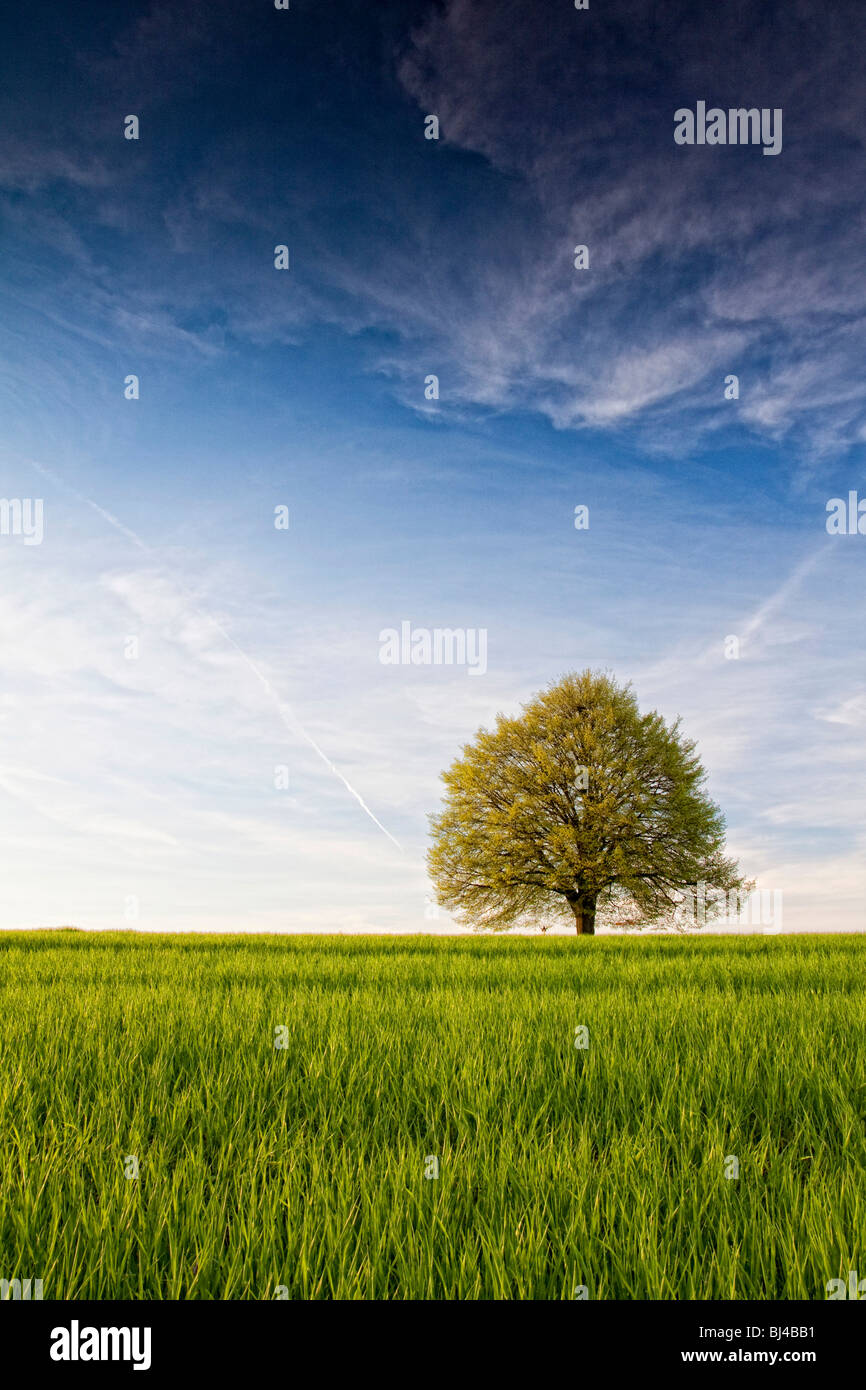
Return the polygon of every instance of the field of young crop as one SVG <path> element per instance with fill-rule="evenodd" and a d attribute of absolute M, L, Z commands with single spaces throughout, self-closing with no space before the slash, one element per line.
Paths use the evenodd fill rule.
<path fill-rule="evenodd" d="M 864 937 L 529 939 L 94 935 L 70 932 L 0 934 L 0 1278 L 42 1278 L 44 1298 L 224 1298 L 571 1299 L 580 1285 L 590 1299 L 824 1299 L 827 1280 L 866 1268 L 866 1091 Z"/>

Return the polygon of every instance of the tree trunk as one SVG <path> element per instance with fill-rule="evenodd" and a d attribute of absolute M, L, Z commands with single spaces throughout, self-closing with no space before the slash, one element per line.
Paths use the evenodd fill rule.
<path fill-rule="evenodd" d="M 565 894 L 566 899 L 574 914 L 577 934 L 595 934 L 596 900 L 595 896 L 570 891 Z"/>

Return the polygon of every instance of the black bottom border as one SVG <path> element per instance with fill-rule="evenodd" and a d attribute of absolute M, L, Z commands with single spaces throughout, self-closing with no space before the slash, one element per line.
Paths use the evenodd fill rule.
<path fill-rule="evenodd" d="M 0 1304 L 3 1363 L 59 1381 L 132 1376 L 134 1382 L 171 1383 L 175 1377 L 214 1373 L 222 1379 L 239 1374 L 319 1374 L 356 1376 L 360 1370 L 417 1381 L 435 1375 L 504 1374 L 513 1379 L 524 1359 L 537 1380 L 547 1375 L 584 1374 L 592 1363 L 595 1374 L 646 1373 L 700 1375 L 711 1365 L 723 1370 L 760 1368 L 768 1374 L 798 1366 L 825 1379 L 862 1366 L 864 1321 L 862 1310 L 841 1306 L 848 1299 L 817 1302 L 591 1302 L 559 1303 L 339 1302 L 48 1302 L 7 1300 Z M 107 1359 L 88 1359 L 94 1348 Z"/>

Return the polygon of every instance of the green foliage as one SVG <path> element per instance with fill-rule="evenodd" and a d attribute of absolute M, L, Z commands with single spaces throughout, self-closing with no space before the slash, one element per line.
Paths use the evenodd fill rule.
<path fill-rule="evenodd" d="M 578 938 L 167 937 L 12 932 L 0 937 L 0 1278 L 43 1278 L 45 1299 L 269 1299 L 281 1284 L 297 1299 L 570 1299 L 582 1283 L 593 1299 L 824 1299 L 827 1280 L 866 1268 L 865 1170 L 863 937 L 599 938 L 588 950 Z M 439 1180 L 424 1180 L 425 1156 L 439 1157 Z M 124 1158 L 139 1156 L 139 1180 L 124 1179 Z M 576 1025 L 589 1028 L 589 1049 L 574 1048 Z M 278 1024 L 288 1028 L 287 1049 L 273 1047 Z M 739 1159 L 739 1179 L 724 1177 L 729 1155 Z"/>
<path fill-rule="evenodd" d="M 440 902 L 471 927 L 498 929 L 574 916 L 579 930 L 593 931 L 597 904 L 636 906 L 644 923 L 652 923 L 675 909 L 681 890 L 701 884 L 728 893 L 747 888 L 734 862 L 724 856 L 724 817 L 704 791 L 705 775 L 692 742 L 681 735 L 679 719 L 669 726 L 657 712 L 641 715 L 633 692 L 605 675 L 587 671 L 568 675 L 531 700 L 517 718 L 498 715 L 494 731 L 482 729 L 443 776 L 446 789 L 444 810 L 431 818 L 432 844 L 427 863 Z M 588 787 L 581 790 L 581 769 L 588 770 Z"/>

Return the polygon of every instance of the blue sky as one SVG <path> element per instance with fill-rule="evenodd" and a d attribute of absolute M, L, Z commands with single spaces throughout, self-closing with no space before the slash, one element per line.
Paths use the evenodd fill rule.
<path fill-rule="evenodd" d="M 0 624 L 5 662 L 0 702 L 0 927 L 72 924 L 163 929 L 449 930 L 448 915 L 425 915 L 427 816 L 439 803 L 439 774 L 476 730 L 570 668 L 606 667 L 696 738 L 743 869 L 783 897 L 786 928 L 864 928 L 865 535 L 828 536 L 826 501 L 866 487 L 866 305 L 861 7 L 840 2 L 829 16 L 801 3 L 720 6 L 484 3 L 272 6 L 179 2 L 41 7 L 5 18 L 0 91 L 0 496 L 44 500 L 44 540 L 0 535 Z M 697 103 L 783 109 L 783 149 L 676 146 L 673 112 Z M 402 623 L 488 631 L 488 670 L 382 665 L 379 633 Z M 590 269 L 574 270 L 574 245 L 590 247 Z M 276 244 L 289 245 L 290 270 L 274 270 Z M 139 115 L 140 140 L 123 139 L 126 115 Z M 127 374 L 140 377 L 140 399 L 123 398 Z M 589 506 L 589 530 L 574 529 L 576 505 Z M 438 115 L 440 139 L 424 139 L 426 115 Z M 728 374 L 739 376 L 739 400 L 723 398 Z M 290 508 L 289 530 L 274 529 L 276 506 Z M 428 374 L 439 376 L 439 400 L 424 399 Z M 738 637 L 740 659 L 725 659 L 725 637 Z"/>

